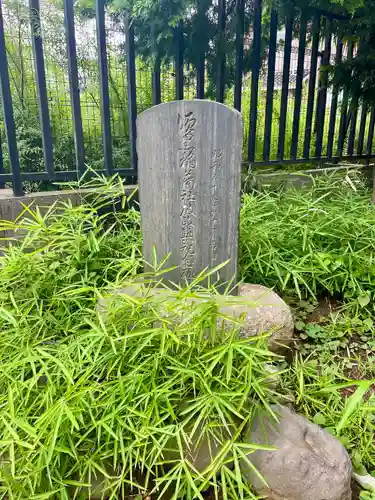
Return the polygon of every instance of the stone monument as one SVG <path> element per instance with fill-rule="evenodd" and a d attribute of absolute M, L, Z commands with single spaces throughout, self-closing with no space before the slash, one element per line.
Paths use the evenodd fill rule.
<path fill-rule="evenodd" d="M 202 100 L 174 101 L 158 105 L 141 113 L 137 120 L 137 143 L 141 221 L 143 236 L 143 252 L 146 262 L 152 263 L 154 246 L 159 262 L 170 253 L 166 267 L 177 266 L 164 277 L 174 283 L 189 282 L 206 268 L 210 269 L 229 260 L 227 265 L 219 270 L 213 281 L 224 284 L 236 278 L 237 266 L 242 146 L 243 142 L 243 122 L 240 113 L 220 103 Z"/>

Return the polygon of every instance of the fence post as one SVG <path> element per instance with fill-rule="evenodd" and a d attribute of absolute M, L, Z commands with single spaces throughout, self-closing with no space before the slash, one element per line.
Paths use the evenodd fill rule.
<path fill-rule="evenodd" d="M 293 31 L 293 13 L 292 11 L 287 14 L 286 21 L 285 41 L 284 50 L 284 62 L 283 66 L 282 89 L 280 111 L 279 130 L 278 151 L 277 160 L 283 160 L 284 158 L 286 123 L 288 103 L 289 91 L 290 64 L 291 60 L 291 50 Z"/>
<path fill-rule="evenodd" d="M 80 175 L 84 173 L 85 169 L 84 160 L 85 162 L 84 141 L 80 102 L 80 93 L 78 79 L 76 44 L 74 22 L 74 11 L 73 0 L 64 0 L 64 12 L 65 28 L 67 47 L 68 69 L 69 77 L 70 93 L 72 112 L 76 162 L 77 168 Z"/>
<path fill-rule="evenodd" d="M 206 39 L 206 35 L 204 32 L 205 28 L 206 12 L 206 7 L 205 0 L 198 0 L 197 5 L 197 14 L 198 28 L 197 32 L 198 48 L 197 60 L 196 77 L 196 99 L 204 99 L 205 95 L 205 57 Z"/>
<path fill-rule="evenodd" d="M 327 156 L 329 158 L 331 158 L 333 153 L 333 145 L 335 133 L 336 122 L 338 101 L 339 86 L 335 85 L 332 91 L 332 98 L 330 114 L 329 129 L 328 133 Z M 341 64 L 342 59 L 343 45 L 342 41 L 339 38 L 337 41 L 337 45 L 335 61 L 337 65 Z"/>
<path fill-rule="evenodd" d="M 354 154 L 354 149 L 356 130 L 357 126 L 358 112 L 358 106 L 359 102 L 358 99 L 353 99 L 352 102 L 352 111 L 350 127 L 349 135 L 348 140 L 348 148 L 347 152 L 350 157 Z"/>
<path fill-rule="evenodd" d="M 241 112 L 242 83 L 243 67 L 244 41 L 244 0 L 236 0 L 236 38 L 235 42 L 236 46 L 236 55 L 235 78 L 234 101 L 234 108 Z"/>
<path fill-rule="evenodd" d="M 367 153 L 368 157 L 366 162 L 368 167 L 370 164 L 370 157 L 372 152 L 373 140 L 374 136 L 375 118 L 375 107 L 373 107 L 371 111 L 369 129 L 368 134 Z M 375 167 L 372 168 L 373 184 L 372 199 L 372 203 L 375 204 Z"/>
<path fill-rule="evenodd" d="M 326 70 L 320 69 L 319 88 L 317 100 L 316 119 L 315 123 L 316 131 L 316 139 L 315 156 L 321 158 L 324 129 L 326 107 L 328 80 L 328 74 Z M 332 37 L 331 26 L 331 21 L 327 18 L 324 32 L 325 42 L 324 50 L 322 60 L 322 66 L 327 67 L 330 61 Z"/>
<path fill-rule="evenodd" d="M 2 141 L 1 132 L 0 134 L 0 174 L 3 174 L 4 172 L 4 161 L 3 154 Z M 0 176 L 0 189 L 4 189 L 5 187 L 5 180 L 4 182 Z"/>
<path fill-rule="evenodd" d="M 363 151 L 364 143 L 364 139 L 366 127 L 367 118 L 368 110 L 368 104 L 362 101 L 361 110 L 360 123 L 359 130 L 357 146 L 357 155 L 362 155 Z M 360 40 L 359 49 L 357 50 L 361 51 L 364 46 L 366 42 L 366 37 Z M 359 55 L 358 53 L 357 56 Z"/>
<path fill-rule="evenodd" d="M 317 73 L 317 61 L 319 44 L 320 24 L 320 15 L 315 13 L 312 31 L 313 33 L 311 55 L 310 76 L 309 80 L 308 97 L 305 130 L 303 157 L 308 159 L 310 156 L 310 149 L 312 130 L 312 124 L 315 94 L 316 79 Z"/>
<path fill-rule="evenodd" d="M 263 160 L 267 162 L 270 158 L 270 150 L 272 127 L 273 104 L 276 56 L 276 50 L 278 23 L 278 15 L 276 9 L 272 7 L 270 23 L 270 35 L 267 72 L 267 90 L 266 99 L 265 122 L 263 152 Z"/>
<path fill-rule="evenodd" d="M 105 19 L 105 10 L 104 8 L 105 0 L 96 0 L 96 28 L 97 34 L 98 56 L 99 71 L 100 93 L 101 122 L 102 130 L 102 136 L 104 156 L 104 164 L 107 175 L 113 175 L 112 139 L 111 134 L 110 111 L 109 89 L 108 78 L 108 68 L 106 44 Z"/>
<path fill-rule="evenodd" d="M 175 72 L 176 98 L 176 100 L 183 100 L 184 96 L 184 73 L 183 68 L 184 60 L 184 43 L 183 26 L 182 21 L 177 28 L 176 27 L 174 33 L 176 44 L 176 49 Z"/>
<path fill-rule="evenodd" d="M 305 11 L 302 11 L 300 18 L 300 31 L 298 51 L 297 73 L 296 78 L 295 100 L 294 104 L 293 123 L 292 130 L 291 158 L 296 160 L 298 149 L 298 140 L 299 136 L 300 118 L 302 96 L 302 92 L 304 72 L 304 67 L 306 43 L 307 25 L 307 16 Z"/>
<path fill-rule="evenodd" d="M 218 15 L 218 32 L 217 55 L 217 64 L 216 87 L 216 101 L 221 103 L 224 101 L 225 79 L 224 81 L 225 65 L 225 53 L 224 49 L 225 37 L 226 15 L 226 0 L 219 0 L 218 7 L 219 8 Z"/>
<path fill-rule="evenodd" d="M 363 102 L 362 103 L 361 110 L 360 125 L 358 139 L 357 148 L 357 152 L 358 156 L 363 154 L 364 140 L 367 118 L 368 111 L 368 107 L 367 103 Z"/>
<path fill-rule="evenodd" d="M 1 94 L 3 109 L 6 135 L 8 150 L 10 164 L 12 172 L 12 181 L 13 191 L 15 196 L 22 196 L 23 194 L 22 184 L 20 170 L 20 165 L 15 126 L 13 111 L 13 107 L 9 79 L 9 73 L 6 49 L 4 29 L 2 9 L 2 2 L 0 1 L 0 78 Z"/>
<path fill-rule="evenodd" d="M 161 59 L 159 54 L 159 50 L 157 42 L 157 38 L 154 26 L 153 28 L 152 35 L 154 63 L 152 71 L 152 102 L 153 106 L 160 104 L 161 100 Z"/>
<path fill-rule="evenodd" d="M 368 133 L 367 150 L 366 152 L 369 160 L 372 153 L 373 141 L 374 137 L 375 117 L 375 107 L 373 107 L 371 111 L 370 118 L 369 128 Z"/>
<path fill-rule="evenodd" d="M 128 107 L 129 129 L 130 155 L 131 167 L 136 176 L 137 168 L 136 136 L 137 99 L 136 96 L 136 72 L 135 53 L 134 32 L 134 28 L 130 20 L 130 14 L 125 12 L 124 27 L 126 42 L 127 81 L 128 89 Z"/>
<path fill-rule="evenodd" d="M 253 163 L 255 159 L 256 133 L 258 96 L 259 78 L 261 60 L 261 56 L 260 52 L 261 48 L 261 24 L 262 4 L 262 0 L 254 0 L 254 20 L 253 29 L 254 33 L 253 42 L 253 66 L 252 71 L 251 94 L 249 128 L 248 151 L 248 162 Z"/>
<path fill-rule="evenodd" d="M 43 46 L 41 30 L 40 9 L 40 5 L 39 0 L 29 0 L 29 9 L 32 40 L 32 47 L 35 70 L 37 92 L 39 113 L 41 127 L 43 148 L 45 168 L 51 179 L 54 175 L 53 162 L 52 138 L 49 113 L 45 71 Z"/>
<path fill-rule="evenodd" d="M 154 65 L 152 73 L 152 101 L 153 105 L 157 105 L 161 103 L 161 63 L 160 58 L 158 54 L 156 54 L 155 57 Z"/>
<path fill-rule="evenodd" d="M 373 107 L 371 111 L 369 127 L 368 135 L 367 152 L 368 157 L 367 160 L 367 164 L 369 167 L 370 162 L 370 158 L 372 153 L 372 149 L 374 136 L 375 118 L 375 107 Z M 372 168 L 373 181 L 372 202 L 374 205 L 375 203 L 375 167 Z"/>
<path fill-rule="evenodd" d="M 343 95 L 341 107 L 341 115 L 340 119 L 339 132 L 337 153 L 338 157 L 343 156 L 343 151 L 345 143 L 345 139 L 348 125 L 348 104 L 349 98 L 348 91 L 349 90 L 345 89 Z M 349 60 L 353 57 L 353 41 L 351 40 L 348 44 L 348 56 L 347 56 Z"/>
<path fill-rule="evenodd" d="M 359 99 L 352 99 L 352 105 L 353 113 L 352 120 L 350 126 L 350 131 L 348 141 L 348 155 L 353 155 L 354 153 L 355 138 L 356 134 L 358 114 L 359 108 Z M 361 53 L 365 40 L 362 38 L 357 46 L 357 56 L 359 51 Z M 360 128 L 362 123 L 363 113 L 361 113 L 361 117 Z M 354 106 L 353 104 L 354 101 Z"/>

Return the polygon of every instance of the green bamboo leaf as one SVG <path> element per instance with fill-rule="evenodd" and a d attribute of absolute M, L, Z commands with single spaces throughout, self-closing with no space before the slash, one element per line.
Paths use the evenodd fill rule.
<path fill-rule="evenodd" d="M 365 395 L 368 391 L 373 382 L 370 381 L 361 381 L 358 385 L 358 387 L 353 395 L 352 395 L 347 399 L 344 410 L 339 422 L 336 427 L 336 434 L 340 435 L 341 431 L 346 427 L 351 416 L 362 402 Z"/>
<path fill-rule="evenodd" d="M 52 458 L 53 455 L 55 451 L 55 447 L 58 437 L 58 435 L 60 428 L 62 417 L 62 412 L 60 411 L 59 410 L 54 430 L 52 437 L 52 439 L 48 447 L 47 462 L 47 464 L 51 462 Z"/>

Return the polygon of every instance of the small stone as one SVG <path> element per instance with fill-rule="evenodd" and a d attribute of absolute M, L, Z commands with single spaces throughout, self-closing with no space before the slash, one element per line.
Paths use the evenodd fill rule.
<path fill-rule="evenodd" d="M 274 292 L 266 287 L 256 284 L 243 284 L 238 287 L 238 294 L 237 301 L 233 301 L 233 305 L 229 302 L 220 308 L 220 313 L 237 318 L 243 318 L 243 324 L 240 331 L 241 337 L 250 337 L 270 333 L 268 344 L 270 350 L 277 353 L 283 353 L 286 346 L 290 345 L 293 340 L 294 324 L 292 314 L 288 305 Z"/>
<path fill-rule="evenodd" d="M 241 464 L 243 475 L 259 494 L 270 500 L 351 500 L 351 485 L 352 465 L 348 454 L 341 442 L 326 431 L 284 406 L 276 405 L 271 408 L 278 416 L 279 423 L 265 415 L 258 415 L 255 419 L 244 440 L 245 442 L 276 447 L 275 451 L 258 450 L 248 456 L 249 460 L 257 470 L 266 484 L 256 475 L 251 467 L 244 460 Z"/>
<path fill-rule="evenodd" d="M 269 388 L 273 389 L 277 389 L 281 384 L 281 377 L 282 367 L 278 366 L 276 366 L 270 363 L 266 363 L 264 366 L 264 369 L 267 374 L 269 374 L 264 380 L 264 384 L 265 382 Z"/>

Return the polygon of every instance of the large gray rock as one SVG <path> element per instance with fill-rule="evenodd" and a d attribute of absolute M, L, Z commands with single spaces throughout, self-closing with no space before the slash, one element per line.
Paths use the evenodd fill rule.
<path fill-rule="evenodd" d="M 279 414 L 279 423 L 270 420 L 265 416 L 258 416 L 245 438 L 245 442 L 273 446 L 277 449 L 273 451 L 258 450 L 247 456 L 268 485 L 265 485 L 246 462 L 242 461 L 242 471 L 247 479 L 255 488 L 259 494 L 270 500 L 351 500 L 351 480 L 352 468 L 350 458 L 340 441 L 318 426 L 283 406 L 272 407 Z"/>
<path fill-rule="evenodd" d="M 292 340 L 294 327 L 292 315 L 289 307 L 275 292 L 261 285 L 242 284 L 238 286 L 238 296 L 218 295 L 214 296 L 203 292 L 187 299 L 185 306 L 180 298 L 182 315 L 190 303 L 216 300 L 219 316 L 217 321 L 219 328 L 223 327 L 227 330 L 240 323 L 240 336 L 245 337 L 251 337 L 263 334 L 269 334 L 268 343 L 270 350 L 281 354 Z M 131 297 L 147 297 L 156 305 L 158 304 L 163 315 L 163 308 L 168 302 L 168 298 L 171 299 L 179 293 L 167 288 L 156 288 L 145 286 L 139 283 L 116 291 L 113 295 L 100 301 L 98 306 L 99 310 L 105 311 L 107 302 L 114 299 L 116 294 L 127 295 Z"/>
<path fill-rule="evenodd" d="M 166 266 L 176 268 L 164 275 L 165 279 L 177 283 L 191 282 L 203 269 L 212 268 L 229 260 L 231 261 L 213 277 L 213 281 L 228 282 L 237 276 L 238 232 L 243 132 L 243 122 L 240 113 L 219 103 L 201 100 L 166 102 L 142 112 L 137 120 L 137 143 L 141 221 L 143 236 L 143 252 L 146 263 L 154 262 L 154 246 L 160 262 L 170 253 Z"/>
<path fill-rule="evenodd" d="M 292 314 L 288 305 L 273 291 L 261 285 L 244 283 L 238 287 L 238 301 L 228 299 L 227 303 L 220 308 L 220 313 L 237 318 L 242 318 L 242 325 L 240 333 L 243 337 L 249 337 L 267 333 L 270 335 L 268 342 L 270 350 L 281 353 L 285 350 L 285 346 L 287 346 L 293 341 L 294 324 Z M 228 324 L 228 320 L 223 323 Z"/>

